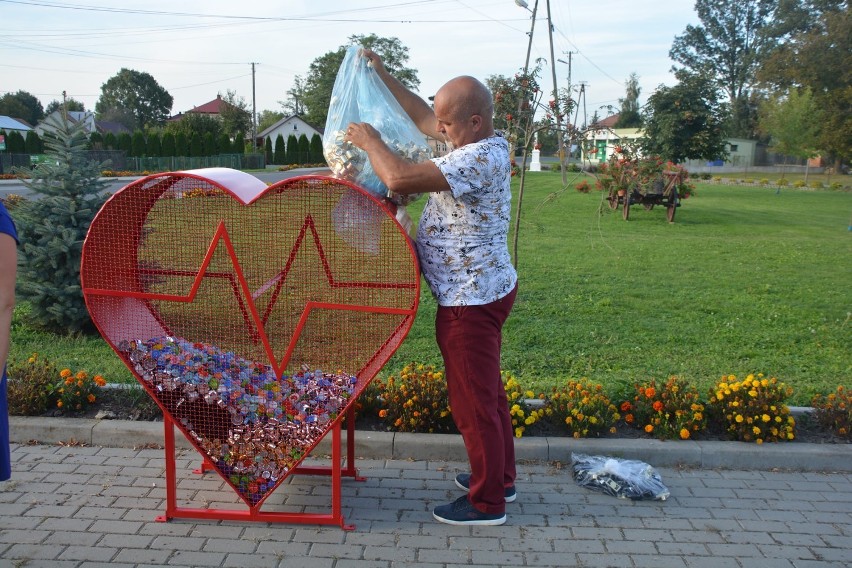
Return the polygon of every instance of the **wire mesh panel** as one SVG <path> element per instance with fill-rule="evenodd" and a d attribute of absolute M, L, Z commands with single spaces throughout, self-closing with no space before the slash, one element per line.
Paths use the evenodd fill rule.
<path fill-rule="evenodd" d="M 252 176 L 233 170 L 217 168 L 150 176 L 132 183 L 113 196 L 93 220 L 83 250 L 81 277 L 88 308 L 101 333 L 160 407 L 250 507 L 259 504 L 327 433 L 402 342 L 414 320 L 419 297 L 419 270 L 409 239 L 389 211 L 361 189 L 330 177 L 312 176 L 289 179 L 269 187 Z"/>

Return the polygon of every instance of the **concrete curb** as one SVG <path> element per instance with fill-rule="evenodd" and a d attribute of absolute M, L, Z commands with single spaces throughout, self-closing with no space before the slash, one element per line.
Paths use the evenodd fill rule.
<path fill-rule="evenodd" d="M 784 469 L 804 471 L 852 471 L 852 444 L 825 444 L 789 443 L 756 445 L 738 442 L 700 441 L 667 441 L 640 439 L 577 439 L 561 437 L 531 437 L 516 440 L 516 459 L 534 462 L 570 462 L 572 452 L 593 455 L 603 455 L 643 461 L 657 467 L 690 467 L 704 469 L 728 469 L 761 470 Z M 78 443 L 102 447 L 157 447 L 163 444 L 163 422 L 148 422 L 12 416 L 10 420 L 10 440 L 14 443 L 71 444 Z M 466 453 L 460 436 L 445 434 L 422 434 L 356 431 L 356 457 L 367 459 L 396 459 L 466 461 Z M 331 454 L 331 436 L 325 436 L 314 450 L 314 456 Z M 191 444 L 178 432 L 175 437 L 177 448 L 192 449 Z M 345 444 L 346 431 L 341 435 Z"/>

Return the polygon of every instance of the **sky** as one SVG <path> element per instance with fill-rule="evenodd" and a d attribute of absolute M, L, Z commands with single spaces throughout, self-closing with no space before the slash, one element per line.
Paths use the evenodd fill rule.
<path fill-rule="evenodd" d="M 45 105 L 61 98 L 63 91 L 93 111 L 103 84 L 123 67 L 148 73 L 175 98 L 172 113 L 184 112 L 231 90 L 244 99 L 251 111 L 253 87 L 251 62 L 255 62 L 254 91 L 256 110 L 283 111 L 278 101 L 284 101 L 296 75 L 307 77 L 311 61 L 348 43 L 349 36 L 372 34 L 397 38 L 409 51 L 408 67 L 418 70 L 420 95 L 430 97 L 450 78 L 469 74 L 483 80 L 492 75 L 512 76 L 524 67 L 536 0 L 526 0 L 526 9 L 509 0 L 239 0 L 126 1 L 104 0 L 0 0 L 0 95 L 24 89 L 34 95 Z M 597 110 L 600 117 L 608 116 L 607 104 L 617 108 L 631 72 L 639 76 L 641 104 L 660 85 L 674 85 L 668 53 L 674 38 L 699 22 L 691 0 L 538 0 L 530 60 L 544 59 L 541 87 L 553 91 L 551 60 L 555 60 L 556 83 L 562 89 L 571 82 L 578 98 L 578 85 L 584 83 L 584 97 L 578 99 L 580 116 L 570 117 L 581 124 Z M 552 33 L 548 34 L 548 2 Z M 554 58 L 549 54 L 552 35 Z"/>

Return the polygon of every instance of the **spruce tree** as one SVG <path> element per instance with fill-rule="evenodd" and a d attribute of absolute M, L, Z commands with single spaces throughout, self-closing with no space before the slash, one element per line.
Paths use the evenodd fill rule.
<path fill-rule="evenodd" d="M 246 137 L 244 132 L 240 131 L 236 135 L 233 142 L 233 153 L 238 154 L 245 154 L 245 149 Z"/>
<path fill-rule="evenodd" d="M 90 135 L 88 147 L 93 150 L 104 150 L 104 139 L 100 132 L 95 131 Z"/>
<path fill-rule="evenodd" d="M 212 132 L 206 132 L 202 138 L 202 156 L 212 156 L 217 154 L 217 144 L 215 136 Z"/>
<path fill-rule="evenodd" d="M 153 131 L 148 134 L 147 139 L 147 156 L 152 157 L 158 157 L 162 156 L 161 138 L 158 132 Z"/>
<path fill-rule="evenodd" d="M 126 156 L 132 156 L 132 138 L 130 134 L 126 132 L 122 132 L 117 138 L 117 149 L 124 152 Z"/>
<path fill-rule="evenodd" d="M 31 154 L 39 154 L 43 153 L 42 141 L 40 139 L 38 135 L 33 129 L 27 132 L 25 141 L 26 153 Z"/>
<path fill-rule="evenodd" d="M 137 129 L 132 136 L 131 145 L 131 156 L 136 157 L 143 157 L 147 155 L 147 145 L 144 133 Z"/>
<path fill-rule="evenodd" d="M 218 140 L 216 152 L 218 154 L 232 154 L 232 144 L 229 136 L 225 133 L 221 133 Z"/>
<path fill-rule="evenodd" d="M 310 151 L 310 142 L 305 134 L 301 134 L 298 139 L 298 157 L 296 163 L 301 164 L 305 164 L 310 161 L 309 157 Z"/>
<path fill-rule="evenodd" d="M 103 144 L 105 150 L 115 150 L 118 148 L 117 143 L 117 139 L 114 133 L 108 131 L 104 136 Z"/>
<path fill-rule="evenodd" d="M 201 135 L 197 132 L 194 132 L 190 138 L 189 149 L 189 156 L 194 157 L 199 157 L 204 155 L 203 150 L 203 144 Z"/>
<path fill-rule="evenodd" d="M 83 299 L 79 273 L 83 242 L 92 220 L 108 197 L 105 193 L 106 183 L 100 180 L 101 171 L 108 163 L 101 164 L 87 159 L 87 138 L 84 122 L 70 123 L 60 116 L 50 116 L 47 121 L 52 130 L 45 134 L 45 150 L 50 159 L 38 165 L 31 173 L 31 179 L 22 181 L 37 197 L 22 202 L 16 209 L 15 216 L 20 242 L 19 261 L 18 296 L 31 305 L 29 317 L 34 325 L 58 333 L 89 331 L 94 329 Z"/>
<path fill-rule="evenodd" d="M 175 135 L 175 156 L 182 157 L 190 156 L 189 143 L 188 139 L 185 133 L 181 132 Z"/>
<path fill-rule="evenodd" d="M 279 134 L 276 138 L 274 149 L 273 163 L 280 165 L 286 163 L 285 158 L 285 144 L 284 140 L 283 135 Z"/>

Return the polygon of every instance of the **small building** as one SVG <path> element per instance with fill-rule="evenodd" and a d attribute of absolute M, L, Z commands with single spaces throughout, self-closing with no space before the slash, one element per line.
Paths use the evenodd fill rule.
<path fill-rule="evenodd" d="M 171 117 L 166 121 L 173 122 L 181 120 L 186 114 L 198 114 L 208 116 L 219 119 L 223 109 L 230 107 L 237 110 L 241 110 L 235 106 L 222 99 L 221 94 L 217 94 L 216 98 L 201 105 L 195 107 L 183 113 L 181 112 Z"/>
<path fill-rule="evenodd" d="M 319 129 L 303 120 L 300 116 L 295 114 L 283 118 L 265 129 L 257 135 L 256 143 L 256 147 L 263 148 L 268 137 L 271 141 L 274 152 L 275 145 L 278 135 L 281 134 L 284 140 L 285 144 L 290 135 L 294 135 L 297 139 L 304 133 L 309 142 L 316 133 L 322 138 L 323 133 Z"/>
<path fill-rule="evenodd" d="M 18 132 L 25 137 L 28 131 L 32 130 L 31 126 L 21 119 L 16 119 L 8 116 L 0 115 L 0 130 L 4 131 L 8 134 L 14 131 Z"/>
<path fill-rule="evenodd" d="M 92 111 L 68 111 L 67 116 L 69 121 L 74 124 L 82 122 L 85 126 L 85 131 L 89 135 L 95 132 L 103 134 L 110 132 L 116 135 L 126 132 L 128 133 L 131 131 L 123 125 L 115 122 L 105 121 L 98 121 Z M 56 110 L 42 120 L 34 129 L 39 137 L 43 137 L 45 133 L 53 130 L 48 121 L 61 118 L 63 110 Z"/>
<path fill-rule="evenodd" d="M 616 146 L 620 144 L 629 144 L 636 143 L 643 135 L 642 129 L 634 128 L 613 128 L 621 115 L 614 114 L 591 125 L 585 134 L 585 139 L 580 149 L 581 153 L 581 161 L 593 164 L 600 164 L 606 162 L 612 155 Z"/>

